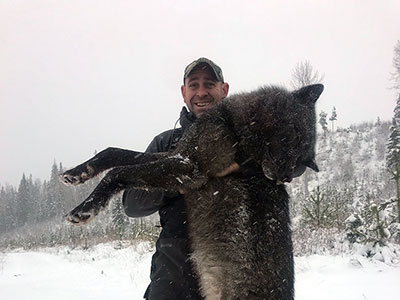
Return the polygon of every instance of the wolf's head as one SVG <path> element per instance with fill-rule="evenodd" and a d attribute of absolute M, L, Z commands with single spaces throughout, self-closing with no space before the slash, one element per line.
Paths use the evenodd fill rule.
<path fill-rule="evenodd" d="M 263 141 L 259 143 L 261 152 L 258 157 L 264 173 L 266 177 L 272 180 L 276 180 L 278 184 L 285 182 L 290 182 L 293 178 L 302 174 L 305 170 L 307 166 L 318 173 L 318 167 L 315 160 L 316 119 L 315 104 L 324 89 L 322 84 L 314 84 L 302 88 L 292 93 L 282 89 L 276 88 L 268 92 L 268 96 L 264 103 L 260 108 L 260 113 L 265 116 L 264 125 L 258 138 Z"/>

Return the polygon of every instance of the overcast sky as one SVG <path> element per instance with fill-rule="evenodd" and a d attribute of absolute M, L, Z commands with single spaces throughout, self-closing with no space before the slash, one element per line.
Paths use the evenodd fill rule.
<path fill-rule="evenodd" d="M 299 61 L 308 60 L 324 77 L 325 89 L 317 108 L 330 114 L 333 106 L 337 109 L 339 127 L 345 127 L 359 122 L 391 119 L 397 93 L 391 87 L 390 75 L 394 70 L 392 65 L 393 49 L 400 36 L 400 0 L 277 1 L 206 1 L 182 0 L 176 1 L 62 0 L 0 0 L 0 185 L 18 185 L 23 173 L 48 181 L 53 161 L 71 167 L 91 157 L 95 150 L 99 151 L 109 146 L 143 150 L 155 135 L 174 126 L 183 103 L 180 93 L 184 66 L 200 56 L 209 57 L 222 67 L 226 81 L 230 83 L 232 93 L 251 90 L 265 84 L 280 84 L 289 85 L 293 68 Z"/>

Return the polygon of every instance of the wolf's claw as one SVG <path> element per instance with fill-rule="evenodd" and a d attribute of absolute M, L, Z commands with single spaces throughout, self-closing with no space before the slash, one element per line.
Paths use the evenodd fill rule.
<path fill-rule="evenodd" d="M 74 176 L 67 174 L 64 173 L 59 176 L 60 181 L 64 183 L 66 185 L 77 185 L 84 182 L 80 179 L 80 176 Z"/>
<path fill-rule="evenodd" d="M 65 172 L 59 176 L 60 181 L 67 185 L 78 185 L 83 183 L 93 177 L 94 172 L 93 168 L 88 165 L 84 166 L 83 167 L 82 165 Z"/>
<path fill-rule="evenodd" d="M 95 215 L 93 210 L 92 210 L 88 212 L 76 212 L 72 211 L 65 216 L 65 218 L 67 221 L 76 225 L 82 225 L 88 223 L 93 219 Z"/>

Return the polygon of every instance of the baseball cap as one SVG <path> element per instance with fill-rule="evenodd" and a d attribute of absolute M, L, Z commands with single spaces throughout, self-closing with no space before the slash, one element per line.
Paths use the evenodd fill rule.
<path fill-rule="evenodd" d="M 218 82 L 219 81 L 224 82 L 223 73 L 222 74 L 222 69 L 212 61 L 209 59 L 202 57 L 194 61 L 187 66 L 184 71 L 184 76 L 183 81 L 185 84 L 185 80 L 194 69 L 199 66 L 203 64 L 208 65 L 213 71 Z"/>

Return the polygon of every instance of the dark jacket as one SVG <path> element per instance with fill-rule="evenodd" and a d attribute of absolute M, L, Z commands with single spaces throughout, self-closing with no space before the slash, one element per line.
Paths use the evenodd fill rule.
<path fill-rule="evenodd" d="M 188 299 L 192 300 L 203 299 L 199 294 L 199 289 L 192 265 L 188 258 L 190 253 L 188 244 L 187 225 L 187 217 L 186 215 L 183 196 L 178 193 L 148 192 L 131 189 L 127 189 L 123 195 L 123 203 L 126 214 L 131 217 L 140 217 L 147 216 L 158 211 L 162 228 L 159 239 L 156 243 L 156 251 L 152 258 L 151 275 L 151 282 L 145 293 L 144 298 L 151 300 L 169 300 Z M 166 131 L 155 137 L 148 147 L 146 151 L 152 153 L 169 151 L 175 148 L 184 131 L 192 124 L 195 118 L 192 113 L 183 108 L 181 112 L 180 120 L 181 128 Z"/>

